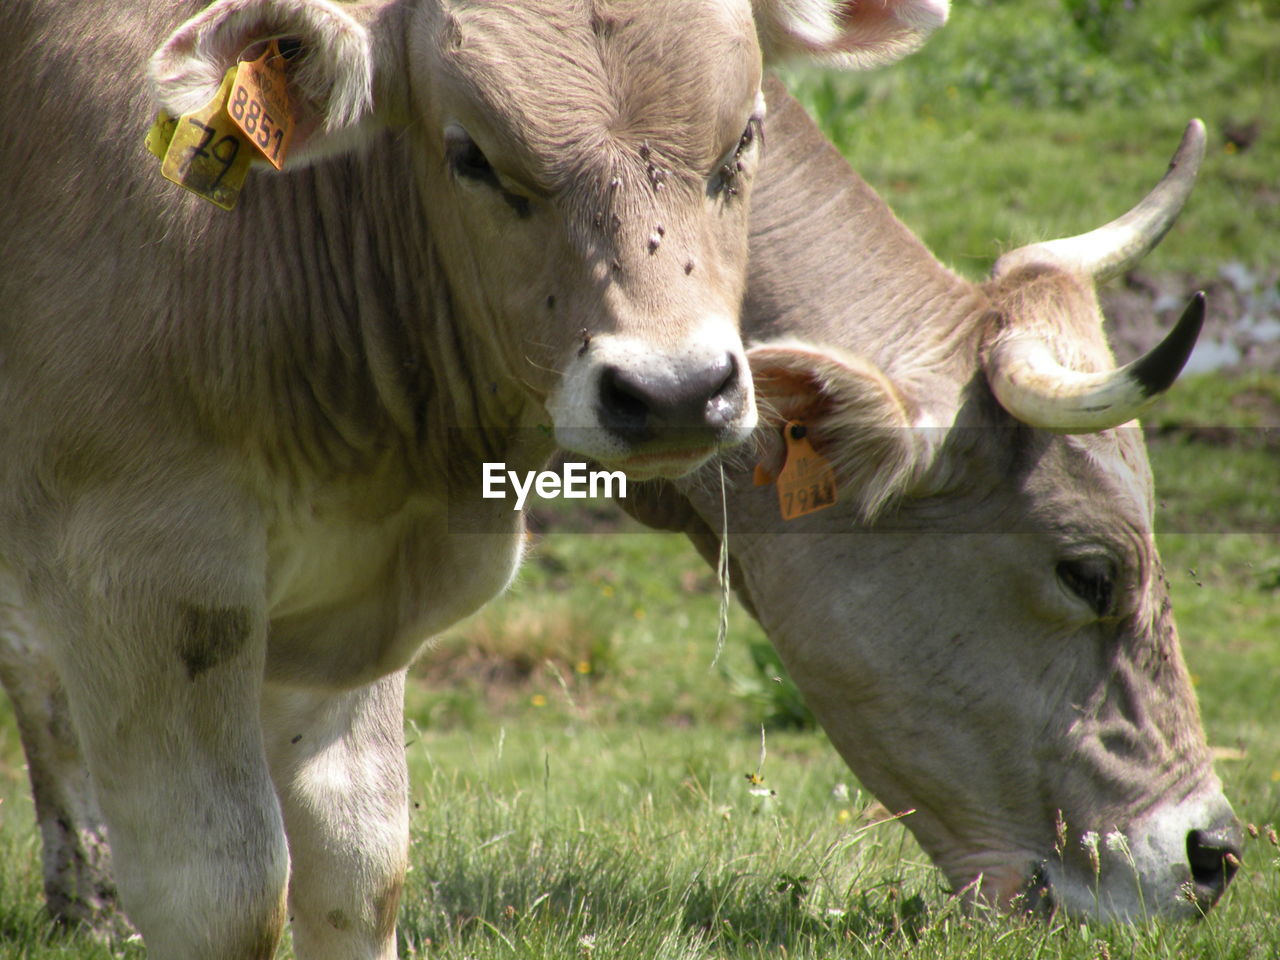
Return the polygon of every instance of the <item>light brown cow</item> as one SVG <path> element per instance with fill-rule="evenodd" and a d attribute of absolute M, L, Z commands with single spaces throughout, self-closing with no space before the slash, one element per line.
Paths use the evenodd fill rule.
<path fill-rule="evenodd" d="M 477 608 L 506 585 L 521 553 L 520 514 L 479 494 L 480 462 L 540 467 L 556 441 L 640 476 L 677 476 L 752 431 L 756 416 L 737 324 L 746 266 L 748 202 L 760 152 L 762 44 L 772 56 L 802 51 L 854 66 L 903 54 L 946 17 L 946 0 L 857 3 L 832 0 L 398 0 L 343 5 L 322 0 L 222 0 L 206 9 L 156 0 L 8 0 L 0 6 L 0 55 L 12 74 L 1 90 L 0 194 L 0 630 L 30 752 L 64 731 L 67 711 L 46 679 L 56 663 L 109 831 L 122 902 L 155 958 L 270 957 L 288 911 L 300 957 L 390 957 L 406 853 L 407 819 L 399 711 L 401 670 L 425 638 Z M 252 173 L 231 216 L 170 185 L 142 144 L 158 101 L 186 132 L 214 129 L 188 114 L 212 100 L 227 69 L 277 42 L 298 127 L 283 173 Z M 32 774 L 51 867 L 77 875 L 57 806 L 71 794 L 59 760 L 33 759 Z M 210 132 L 172 157 L 180 172 L 207 154 L 230 165 L 241 141 Z M 82 818 L 89 874 L 102 857 L 100 827 Z M 91 908 L 107 894 L 84 885 L 65 906 Z"/>
<path fill-rule="evenodd" d="M 1171 383 L 1192 349 L 1203 315 L 1199 297 L 1160 347 L 1117 372 L 1103 334 L 1093 283 L 1122 271 L 1159 241 L 1189 194 L 1203 148 L 1203 127 L 1193 122 L 1164 181 L 1131 213 L 1089 235 L 1020 248 L 1001 257 L 988 284 L 974 286 L 945 270 L 827 145 L 794 102 L 770 89 L 771 130 L 780 134 L 752 213 L 752 274 L 743 326 L 762 412 L 757 454 L 727 468 L 728 547 L 738 593 L 761 622 L 819 721 L 862 782 L 893 810 L 915 810 L 904 821 L 955 887 L 1001 905 L 1056 905 L 1072 914 L 1124 919 L 1150 915 L 1197 916 L 1216 902 L 1238 866 L 1241 832 L 1215 775 L 1181 652 L 1152 531 L 1152 483 L 1140 429 L 1128 421 Z M 686 531 L 714 565 L 723 524 L 719 474 L 708 471 L 630 496 L 627 508 L 650 525 Z M 777 472 L 789 421 L 801 421 L 809 443 L 834 466 L 840 493 L 836 506 L 783 521 L 777 491 L 751 482 L 756 461 Z"/>

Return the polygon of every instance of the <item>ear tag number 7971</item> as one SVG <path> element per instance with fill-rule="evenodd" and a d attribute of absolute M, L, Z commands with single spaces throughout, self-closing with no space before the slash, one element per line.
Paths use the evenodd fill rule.
<path fill-rule="evenodd" d="M 801 421 L 790 421 L 784 427 L 783 434 L 786 446 L 786 460 L 776 480 L 781 515 L 784 520 L 791 520 L 833 505 L 836 501 L 837 487 L 835 473 L 829 462 L 813 448 L 807 436 L 807 429 Z"/>

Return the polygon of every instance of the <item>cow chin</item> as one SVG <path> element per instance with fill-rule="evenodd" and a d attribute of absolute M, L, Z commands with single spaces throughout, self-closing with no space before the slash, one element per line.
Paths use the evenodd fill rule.
<path fill-rule="evenodd" d="M 610 462 L 609 466 L 625 471 L 631 479 L 639 481 L 658 478 L 676 479 L 693 472 L 702 466 L 715 452 L 718 447 L 704 447 L 688 450 L 675 450 L 660 452 L 637 454 Z"/>
<path fill-rule="evenodd" d="M 1058 913 L 1073 919 L 1107 922 L 1132 922 L 1155 918 L 1188 920 L 1203 917 L 1221 897 L 1239 862 L 1240 827 L 1221 792 L 1211 789 L 1181 801 L 1157 806 L 1124 830 L 1091 831 L 1069 840 L 1047 856 L 1017 855 L 984 856 L 981 870 L 969 858 L 944 869 L 965 900 L 985 903 L 1006 911 L 1044 918 Z"/>
<path fill-rule="evenodd" d="M 722 448 L 736 444 L 749 435 L 751 431 L 742 431 L 743 436 L 734 435 L 723 441 L 709 442 L 704 441 L 647 445 L 638 449 L 618 444 L 597 428 L 556 428 L 556 443 L 571 454 L 579 454 L 608 469 L 624 471 L 633 482 L 660 478 L 677 479 L 697 471 Z"/>
<path fill-rule="evenodd" d="M 988 870 L 978 875 L 953 880 L 953 885 L 966 902 L 984 904 L 1009 913 L 1046 920 L 1056 915 L 1097 922 L 1132 922 L 1159 916 L 1171 919 L 1193 919 L 1208 910 L 1208 904 L 1198 905 L 1189 888 L 1189 875 L 1180 883 L 1153 884 L 1128 863 L 1101 865 L 1096 875 L 1086 866 L 1065 864 L 1056 853 L 1047 858 Z M 1173 875 L 1177 872 L 1166 867 L 1164 872 Z"/>

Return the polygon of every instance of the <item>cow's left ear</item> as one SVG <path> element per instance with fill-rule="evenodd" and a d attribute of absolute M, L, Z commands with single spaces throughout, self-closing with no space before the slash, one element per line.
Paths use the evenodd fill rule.
<path fill-rule="evenodd" d="M 873 363 L 861 357 L 828 348 L 820 349 L 800 342 L 786 341 L 753 347 L 748 353 L 761 418 L 780 429 L 788 421 L 804 422 L 811 445 L 835 467 L 840 497 L 855 502 L 863 519 L 871 519 L 888 501 L 908 491 L 926 456 L 927 437 L 914 427 L 917 416 L 915 404 Z M 779 461 L 768 466 L 774 470 L 781 466 L 780 444 L 774 452 Z"/>
<path fill-rule="evenodd" d="M 918 49 L 931 32 L 946 23 L 950 0 L 753 0 L 754 13 L 766 61 L 774 62 L 803 55 L 843 69 L 864 69 L 896 60 Z"/>
<path fill-rule="evenodd" d="M 159 104 L 174 117 L 199 109 L 217 93 L 225 72 L 239 60 L 256 58 L 274 38 L 288 55 L 287 78 L 296 124 L 291 153 L 295 161 L 354 147 L 373 114 L 374 46 L 369 30 L 346 9 L 327 0 L 220 0 L 180 26 L 151 58 L 150 73 Z"/>

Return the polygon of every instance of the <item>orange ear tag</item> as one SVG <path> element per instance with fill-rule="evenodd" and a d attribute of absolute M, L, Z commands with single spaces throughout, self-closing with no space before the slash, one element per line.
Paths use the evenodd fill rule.
<path fill-rule="evenodd" d="M 784 428 L 783 434 L 786 445 L 786 461 L 776 480 L 781 515 L 784 520 L 791 520 L 833 505 L 836 501 L 837 485 L 835 474 L 829 462 L 814 450 L 808 439 L 806 426 L 801 421 L 789 421 Z"/>
<path fill-rule="evenodd" d="M 225 108 L 231 89 L 235 67 L 227 71 L 216 96 L 202 108 L 179 117 L 172 129 L 164 154 L 161 171 L 165 177 L 227 210 L 234 207 L 250 165 L 251 151 L 244 149 L 240 132 L 228 117 Z M 148 138 L 148 149 L 158 150 L 166 136 L 167 124 L 159 119 Z"/>
<path fill-rule="evenodd" d="M 285 71 L 286 58 L 280 51 L 277 39 L 272 39 L 264 53 L 254 61 L 243 61 L 238 64 L 227 108 L 228 115 L 260 153 L 279 170 L 283 168 L 288 148 L 294 133 L 295 119 Z"/>

